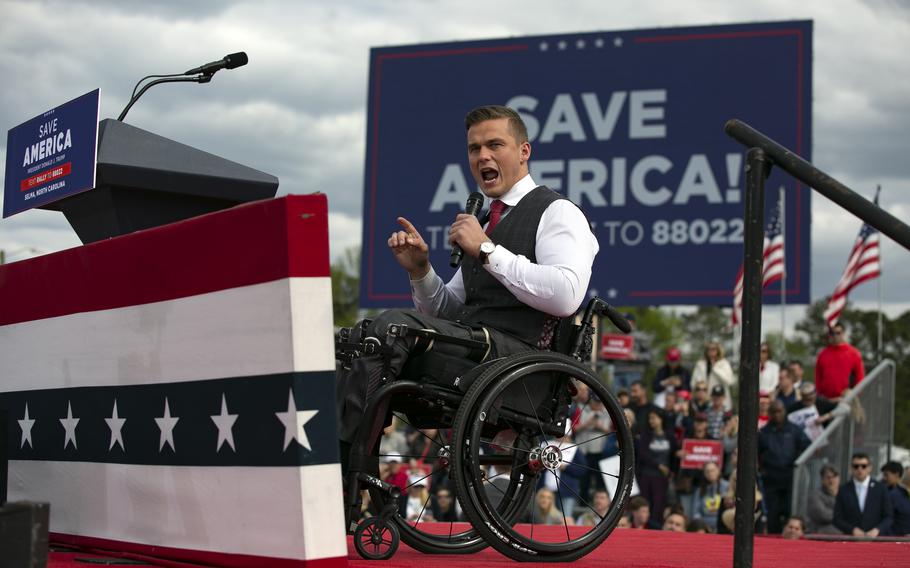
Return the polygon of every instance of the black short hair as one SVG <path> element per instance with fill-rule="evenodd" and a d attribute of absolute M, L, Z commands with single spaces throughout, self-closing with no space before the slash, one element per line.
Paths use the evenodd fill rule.
<path fill-rule="evenodd" d="M 851 463 L 853 460 L 860 459 L 864 459 L 871 462 L 871 459 L 868 454 L 867 454 L 863 452 L 855 452 L 851 457 Z"/>
<path fill-rule="evenodd" d="M 889 461 L 882 466 L 881 471 L 884 472 L 889 472 L 897 474 L 899 477 L 903 475 L 904 469 L 903 465 L 898 462 L 894 461 Z"/>

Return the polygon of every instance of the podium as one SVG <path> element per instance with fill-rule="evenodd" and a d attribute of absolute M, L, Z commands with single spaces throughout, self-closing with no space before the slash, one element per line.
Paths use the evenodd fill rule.
<path fill-rule="evenodd" d="M 334 356 L 326 197 L 318 194 L 262 200 L 0 267 L 0 408 L 9 413 L 9 499 L 49 502 L 51 541 L 190 563 L 224 566 L 347 566 L 334 402 Z M 101 210 L 98 214 L 120 222 L 129 217 Z M 128 179 L 113 171 L 112 183 Z M 115 203 L 119 200 L 117 188 L 108 195 Z"/>
<path fill-rule="evenodd" d="M 278 187 L 278 178 L 270 175 L 113 119 L 106 119 L 99 122 L 96 179 L 96 188 L 49 204 L 42 208 L 62 211 L 84 244 L 165 224 L 228 208 L 245 202 L 274 197 Z"/>

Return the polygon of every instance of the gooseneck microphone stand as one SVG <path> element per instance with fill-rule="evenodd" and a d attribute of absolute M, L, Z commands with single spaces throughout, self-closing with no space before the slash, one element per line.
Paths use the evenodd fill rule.
<path fill-rule="evenodd" d="M 126 106 L 119 115 L 117 120 L 122 122 L 130 109 L 135 103 L 147 90 L 153 86 L 163 83 L 182 82 L 207 83 L 211 81 L 212 77 L 212 73 L 205 73 L 196 76 L 188 77 L 182 75 L 160 78 L 147 83 L 136 93 L 132 97 Z"/>

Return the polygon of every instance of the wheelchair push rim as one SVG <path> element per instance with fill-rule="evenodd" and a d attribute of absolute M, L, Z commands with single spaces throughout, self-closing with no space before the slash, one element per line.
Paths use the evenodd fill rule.
<path fill-rule="evenodd" d="M 633 461 L 632 438 L 622 410 L 615 398 L 592 371 L 569 357 L 547 352 L 534 352 L 513 357 L 490 369 L 476 381 L 464 399 L 462 416 L 457 421 L 456 444 L 460 451 L 458 467 L 463 476 L 458 481 L 459 497 L 471 522 L 494 548 L 516 560 L 535 561 L 570 561 L 585 555 L 603 542 L 617 525 L 631 488 Z M 513 430 L 518 441 L 509 447 L 516 456 L 523 456 L 513 477 L 523 477 L 526 486 L 535 485 L 542 476 L 552 475 L 556 482 L 555 498 L 562 502 L 569 496 L 574 497 L 585 512 L 591 511 L 600 521 L 592 526 L 571 526 L 562 518 L 562 526 L 542 530 L 536 502 L 532 504 L 528 523 L 515 525 L 490 504 L 490 493 L 484 490 L 479 462 L 484 446 L 496 442 L 489 434 L 499 429 L 498 437 L 504 431 Z M 604 471 L 574 462 L 568 455 L 592 443 L 593 439 L 577 443 L 558 438 L 554 431 L 557 427 L 566 428 L 566 423 L 558 423 L 560 406 L 566 405 L 562 418 L 567 420 L 573 389 L 577 393 L 582 383 L 601 400 L 613 424 L 613 431 L 601 437 L 612 438 L 618 451 L 615 469 Z M 559 478 L 568 468 L 608 476 L 614 481 L 610 507 L 602 516 L 590 502 Z M 509 405 L 520 406 L 523 396 L 528 401 L 521 413 L 509 412 Z M 541 403 L 546 399 L 554 411 L 548 417 Z M 543 386 L 549 383 L 555 392 L 543 394 Z M 585 401 L 577 414 L 576 421 L 590 401 Z"/>

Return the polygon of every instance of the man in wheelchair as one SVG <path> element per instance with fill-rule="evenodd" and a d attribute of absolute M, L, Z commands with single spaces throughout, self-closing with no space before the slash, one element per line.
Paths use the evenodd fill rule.
<path fill-rule="evenodd" d="M 599 245 L 581 208 L 557 193 L 536 183 L 529 173 L 530 145 L 525 125 L 515 110 L 500 105 L 474 108 L 466 117 L 468 160 L 476 183 L 485 196 L 493 200 L 486 215 L 458 214 L 450 229 L 449 241 L 464 252 L 464 262 L 446 284 L 430 264 L 427 244 L 409 220 L 399 216 L 400 229 L 389 236 L 388 247 L 408 276 L 416 310 L 390 310 L 341 334 L 337 356 L 340 361 L 337 395 L 342 466 L 349 493 L 361 487 L 350 476 L 358 476 L 365 486 L 381 486 L 370 474 L 374 469 L 379 433 L 392 411 L 382 407 L 377 424 L 370 421 L 370 408 L 382 388 L 405 379 L 435 383 L 440 404 L 432 410 L 413 408 L 407 412 L 437 422 L 424 427 L 451 427 L 460 398 L 445 392 L 465 393 L 470 385 L 458 381 L 479 375 L 464 371 L 513 354 L 554 349 L 568 353 L 569 329 L 586 293 Z M 479 539 L 469 530 L 459 547 L 439 550 L 439 539 L 422 548 L 425 552 L 465 552 L 475 548 L 466 545 Z M 539 413 L 537 398 L 551 400 L 543 387 L 528 395 L 528 413 Z M 558 426 L 538 427 L 540 434 L 558 439 L 569 426 L 564 418 Z M 430 370 L 409 371 L 416 359 L 431 359 Z M 566 408 L 571 398 L 564 380 L 552 400 L 565 398 Z M 449 444 L 439 443 L 439 463 L 449 463 Z M 394 507 L 387 506 L 373 532 L 379 532 Z M 538 451 L 533 458 L 543 464 L 544 454 Z M 370 439 L 364 444 L 364 429 L 370 429 Z M 507 548 L 527 549 L 526 545 L 511 545 Z M 382 538 L 373 534 L 373 543 Z"/>

